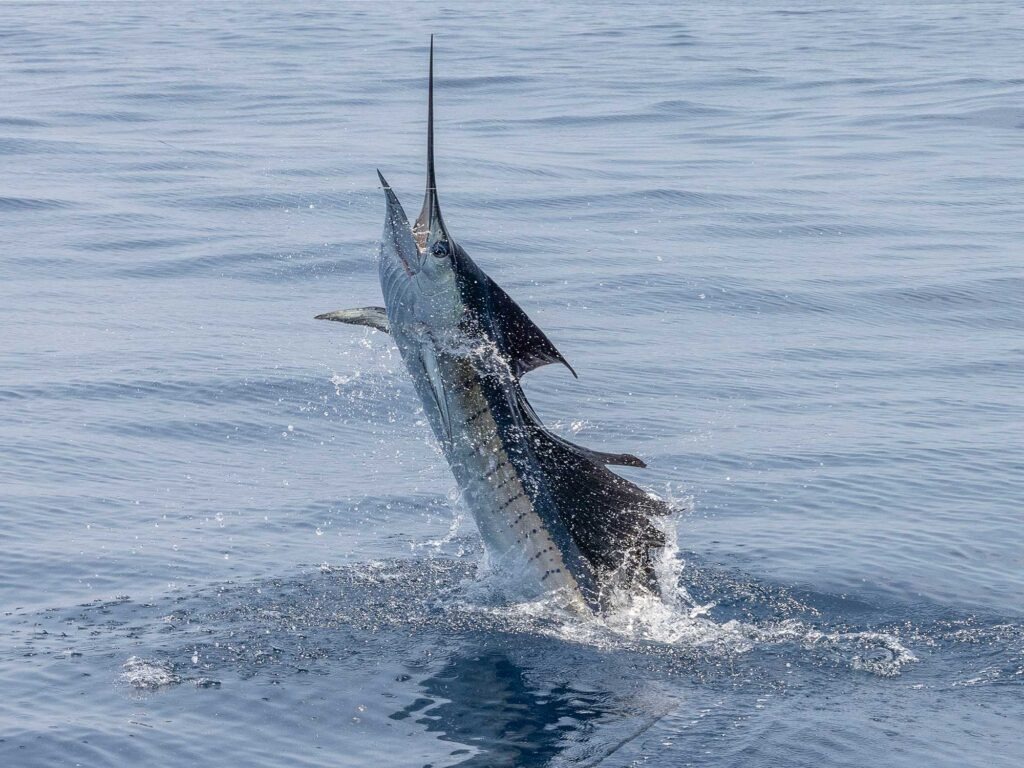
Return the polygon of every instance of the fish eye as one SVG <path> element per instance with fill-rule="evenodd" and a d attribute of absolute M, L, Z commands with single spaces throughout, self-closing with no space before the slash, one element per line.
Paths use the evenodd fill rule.
<path fill-rule="evenodd" d="M 448 243 L 445 241 L 438 241 L 432 246 L 431 251 L 432 255 L 437 258 L 443 258 L 450 255 L 450 249 Z"/>

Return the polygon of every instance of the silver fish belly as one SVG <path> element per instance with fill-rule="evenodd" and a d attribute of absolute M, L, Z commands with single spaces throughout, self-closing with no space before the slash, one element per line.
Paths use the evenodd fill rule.
<path fill-rule="evenodd" d="M 500 429 L 475 360 L 440 351 L 427 339 L 403 339 L 399 330 L 396 341 L 412 375 L 429 421 L 455 478 L 462 501 L 473 516 L 494 570 L 517 580 L 519 588 L 536 593 L 555 591 L 577 608 L 584 608 L 587 604 L 575 575 L 538 511 L 536 490 L 511 459 L 508 430 Z"/>

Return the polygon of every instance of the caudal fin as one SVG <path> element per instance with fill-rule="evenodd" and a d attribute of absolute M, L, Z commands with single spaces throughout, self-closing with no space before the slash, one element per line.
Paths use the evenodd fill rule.
<path fill-rule="evenodd" d="M 605 465 L 644 466 L 643 462 L 631 454 L 607 454 L 578 446 L 551 433 L 540 421 L 520 390 L 517 395 L 521 417 L 530 434 L 533 453 L 544 475 L 544 483 L 572 539 L 593 568 L 600 585 L 617 584 L 631 589 L 640 588 L 657 594 L 658 589 L 652 552 L 665 546 L 665 536 L 653 520 L 673 511 L 665 502 L 608 469 Z"/>

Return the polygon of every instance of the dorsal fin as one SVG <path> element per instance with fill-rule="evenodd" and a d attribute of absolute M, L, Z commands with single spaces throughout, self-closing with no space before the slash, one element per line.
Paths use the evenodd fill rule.
<path fill-rule="evenodd" d="M 442 218 L 437 191 L 434 157 L 434 111 L 433 88 L 434 74 L 433 36 L 431 34 L 429 64 L 427 147 L 427 175 L 425 195 L 422 207 L 413 228 L 413 234 L 419 248 L 424 251 L 433 241 L 441 239 L 451 241 Z"/>
<path fill-rule="evenodd" d="M 542 424 L 518 386 L 516 396 L 523 424 L 529 436 L 531 451 L 544 475 L 544 486 L 573 540 L 597 573 L 599 581 L 606 584 L 611 582 L 658 592 L 651 550 L 665 546 L 665 535 L 653 522 L 653 518 L 669 514 L 672 510 L 665 502 L 606 468 L 605 463 L 644 466 L 640 460 L 628 454 L 605 454 L 578 446 L 553 434 Z"/>
<path fill-rule="evenodd" d="M 489 312 L 496 343 L 517 377 L 546 364 L 560 363 L 566 366 L 575 378 L 579 378 L 575 371 L 544 333 L 500 286 L 481 272 L 477 279 L 486 281 L 489 301 Z"/>

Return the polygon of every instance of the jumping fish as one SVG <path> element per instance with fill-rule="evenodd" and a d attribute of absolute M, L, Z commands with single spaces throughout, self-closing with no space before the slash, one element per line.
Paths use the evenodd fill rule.
<path fill-rule="evenodd" d="M 386 217 L 380 249 L 379 273 L 385 306 L 343 310 L 317 315 L 321 319 L 368 326 L 391 334 L 414 382 L 432 430 L 447 459 L 467 507 L 471 510 L 493 567 L 537 586 L 536 594 L 560 591 L 576 609 L 601 613 L 616 588 L 657 594 L 654 561 L 666 538 L 653 519 L 671 511 L 665 502 L 609 470 L 606 465 L 645 467 L 644 462 L 630 454 L 603 453 L 576 445 L 547 430 L 528 402 L 520 385 L 521 376 L 540 366 L 557 362 L 577 374 L 546 335 L 455 241 L 443 221 L 437 192 L 434 162 L 433 41 L 431 37 L 428 105 L 426 193 L 420 214 L 411 226 L 394 191 L 378 171 L 386 199 Z"/>

